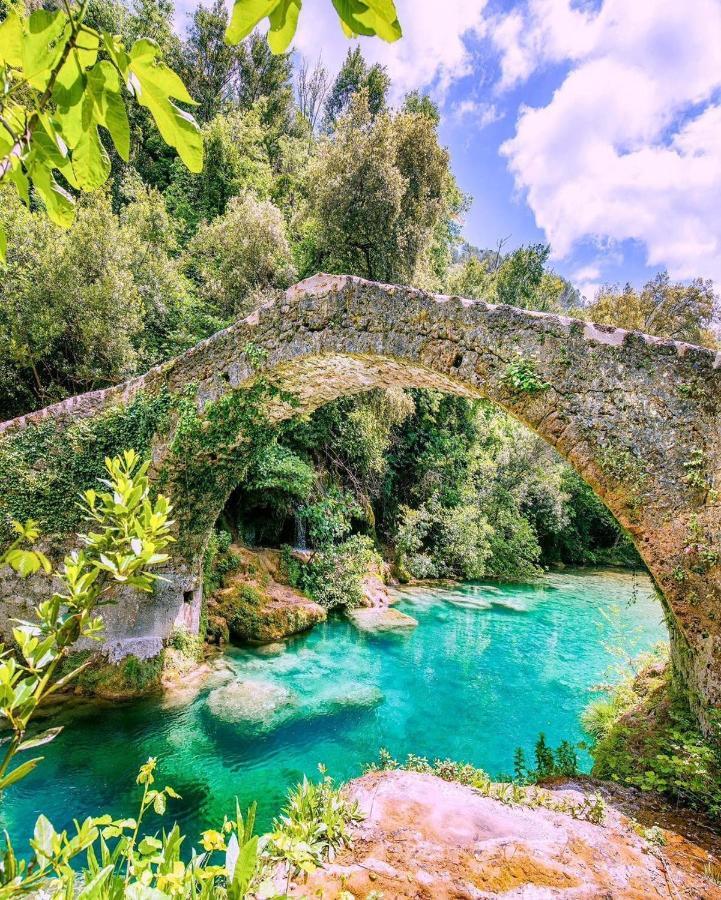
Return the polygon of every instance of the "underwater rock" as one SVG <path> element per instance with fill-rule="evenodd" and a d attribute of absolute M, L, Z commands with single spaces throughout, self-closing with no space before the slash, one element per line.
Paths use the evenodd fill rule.
<path fill-rule="evenodd" d="M 383 702 L 384 696 L 382 692 L 378 687 L 370 685 L 349 685 L 347 689 L 326 693 L 320 696 L 318 702 L 309 707 L 309 711 L 312 716 L 334 715 L 348 709 L 372 708 L 379 705 Z"/>
<path fill-rule="evenodd" d="M 208 695 L 207 706 L 213 716 L 227 723 L 248 725 L 252 730 L 262 732 L 272 730 L 284 722 L 292 713 L 295 702 L 295 696 L 290 690 L 274 682 L 257 679 L 233 681 L 215 689 Z"/>
<path fill-rule="evenodd" d="M 359 630 L 366 632 L 373 632 L 399 630 L 411 628 L 418 625 L 417 620 L 395 609 L 386 607 L 355 608 L 347 612 L 347 616 Z"/>
<path fill-rule="evenodd" d="M 285 651 L 287 646 L 285 642 L 274 642 L 272 643 L 263 645 L 258 648 L 256 652 L 260 655 L 265 656 L 272 656 L 281 654 Z"/>

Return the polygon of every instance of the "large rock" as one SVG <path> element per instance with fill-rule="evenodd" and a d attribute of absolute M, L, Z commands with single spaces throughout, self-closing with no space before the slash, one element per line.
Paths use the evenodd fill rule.
<path fill-rule="evenodd" d="M 365 632 L 380 632 L 402 630 L 412 628 L 418 625 L 417 620 L 393 608 L 385 607 L 365 607 L 353 609 L 348 611 L 347 615 L 356 627 Z"/>
<path fill-rule="evenodd" d="M 305 631 L 328 618 L 325 609 L 287 585 L 276 581 L 280 574 L 268 564 L 274 557 L 271 551 L 264 551 L 260 553 L 244 550 L 245 555 L 251 559 L 239 574 L 229 580 L 228 586 L 216 592 L 208 604 L 208 611 L 214 622 L 225 621 L 231 636 L 236 640 L 252 644 L 271 644 L 290 636 Z"/>
<path fill-rule="evenodd" d="M 353 829 L 354 847 L 339 854 L 333 863 L 311 875 L 305 883 L 292 886 L 290 896 L 335 898 L 376 896 L 433 900 L 496 898 L 569 898 L 589 900 L 644 900 L 654 898 L 719 900 L 721 889 L 702 874 L 709 854 L 673 833 L 664 847 L 649 842 L 623 813 L 608 804 L 602 825 L 544 808 L 506 804 L 484 796 L 473 789 L 432 776 L 404 771 L 371 774 L 350 784 L 348 790 L 358 801 L 366 819 Z M 547 793 L 556 803 L 579 806 L 584 796 L 577 790 L 556 790 Z"/>

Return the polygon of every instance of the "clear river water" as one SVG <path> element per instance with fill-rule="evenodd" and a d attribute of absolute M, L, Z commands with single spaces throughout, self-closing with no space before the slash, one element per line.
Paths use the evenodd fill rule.
<path fill-rule="evenodd" d="M 337 779 L 357 777 L 383 746 L 398 758 L 410 753 L 470 762 L 494 775 L 511 771 L 514 749 L 521 745 L 530 757 L 539 731 L 555 746 L 561 739 L 583 740 L 579 716 L 598 682 L 611 678 L 622 654 L 633 655 L 667 638 L 661 609 L 646 575 L 599 570 L 553 573 L 533 584 L 472 583 L 452 588 L 425 587 L 406 590 L 397 608 L 418 619 L 418 627 L 406 633 L 365 634 L 339 616 L 287 644 L 285 649 L 230 649 L 201 691 L 131 703 L 85 704 L 63 710 L 57 718 L 66 728 L 54 742 L 41 749 L 46 761 L 20 785 L 8 791 L 0 805 L 0 822 L 17 840 L 30 835 L 36 815 L 45 811 L 57 829 L 71 824 L 72 818 L 107 811 L 130 816 L 137 803 L 136 772 L 149 755 L 159 758 L 159 783 L 172 785 L 183 797 L 170 803 L 167 819 L 176 818 L 195 840 L 201 830 L 219 824 L 237 796 L 244 805 L 258 798 L 258 826 L 266 828 L 280 807 L 288 788 L 324 764 Z"/>

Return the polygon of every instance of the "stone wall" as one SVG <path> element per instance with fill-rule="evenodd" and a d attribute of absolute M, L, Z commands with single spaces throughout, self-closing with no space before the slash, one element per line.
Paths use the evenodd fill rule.
<path fill-rule="evenodd" d="M 199 589 L 200 560 L 204 543 L 229 491 L 243 474 L 234 461 L 244 441 L 244 426 L 233 432 L 233 403 L 266 379 L 283 392 L 262 400 L 267 417 L 276 422 L 312 410 L 336 398 L 380 387 L 425 387 L 492 400 L 542 436 L 581 474 L 631 535 L 666 601 L 676 662 L 704 711 L 721 705 L 721 429 L 721 355 L 707 349 L 563 317 L 368 282 L 353 277 L 320 275 L 302 282 L 236 324 L 197 345 L 182 356 L 120 387 L 83 395 L 0 425 L 0 440 L 51 418 L 59 428 L 125 404 L 140 393 L 190 396 L 197 440 L 182 444 L 188 420 L 176 415 L 153 442 L 154 474 L 174 504 L 179 528 L 171 581 L 153 603 L 160 611 L 134 615 L 131 604 L 118 606 L 117 638 L 132 621 L 132 638 L 165 636 L 168 623 L 187 614 L 182 596 Z M 207 498 L 192 495 L 199 473 L 206 473 L 214 486 Z"/>

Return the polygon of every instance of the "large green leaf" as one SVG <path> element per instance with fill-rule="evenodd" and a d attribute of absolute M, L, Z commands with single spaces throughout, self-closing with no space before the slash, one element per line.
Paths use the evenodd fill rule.
<path fill-rule="evenodd" d="M 70 25 L 66 14 L 59 9 L 51 12 L 41 9 L 32 13 L 26 22 L 25 31 L 22 43 L 22 66 L 27 80 L 32 87 L 40 91 L 44 90 L 48 84 L 52 70 L 60 59 L 65 44 L 70 36 Z"/>
<path fill-rule="evenodd" d="M 8 774 L 4 778 L 0 779 L 0 790 L 4 790 L 8 787 L 22 779 L 33 770 L 45 757 L 40 757 L 29 760 L 14 769 Z"/>
<path fill-rule="evenodd" d="M 235 0 L 229 23 L 225 35 L 225 41 L 229 44 L 235 44 L 247 37 L 260 22 L 270 15 L 284 0 Z"/>
<path fill-rule="evenodd" d="M 282 0 L 269 16 L 270 26 L 267 38 L 271 51 L 275 54 L 280 54 L 287 50 L 295 34 L 301 6 L 303 0 Z"/>
<path fill-rule="evenodd" d="M 51 170 L 39 164 L 32 172 L 32 180 L 37 192 L 46 208 L 47 213 L 52 222 L 64 228 L 69 228 L 74 218 L 75 206 L 73 198 L 56 182 Z"/>
<path fill-rule="evenodd" d="M 82 134 L 72 153 L 72 165 L 78 187 L 82 190 L 89 192 L 95 190 L 104 184 L 110 174 L 111 166 L 110 159 L 99 137 L 98 130 L 95 125 L 90 125 Z"/>
<path fill-rule="evenodd" d="M 363 4 L 367 7 L 366 11 L 360 11 L 355 14 L 355 19 L 372 31 L 376 35 L 389 42 L 394 42 L 402 36 L 402 30 L 397 15 L 393 0 L 363 0 Z"/>
<path fill-rule="evenodd" d="M 50 861 L 53 855 L 53 845 L 56 838 L 57 834 L 52 824 L 46 816 L 42 814 L 37 819 L 34 830 L 33 838 L 31 845 L 35 851 L 41 866 L 46 866 Z"/>
<path fill-rule="evenodd" d="M 389 42 L 397 40 L 402 34 L 393 0 L 331 0 L 348 35 L 378 36 Z"/>
<path fill-rule="evenodd" d="M 203 143 L 200 130 L 193 116 L 177 107 L 170 98 L 174 98 L 182 102 L 195 105 L 179 77 L 158 59 L 158 47 L 153 41 L 142 39 L 135 43 L 131 51 L 128 69 L 130 87 L 136 95 L 139 103 L 149 109 L 164 140 L 177 151 L 181 159 L 191 172 L 201 172 L 203 163 Z"/>
<path fill-rule="evenodd" d="M 18 748 L 18 752 L 23 751 L 41 746 L 50 742 L 62 732 L 64 726 L 56 726 L 22 742 Z"/>
<path fill-rule="evenodd" d="M 105 128 L 110 134 L 117 151 L 124 161 L 128 161 L 130 149 L 130 131 L 125 104 L 120 93 L 121 87 L 118 72 L 110 62 L 105 60 L 96 64 L 87 74 L 87 87 L 85 104 L 83 114 L 83 121 L 94 121 Z"/>
<path fill-rule="evenodd" d="M 23 29 L 22 20 L 15 9 L 11 8 L 4 20 L 0 25 L 0 64 L 5 64 L 19 69 L 22 65 L 22 49 Z"/>
<path fill-rule="evenodd" d="M 7 242 L 6 233 L 4 227 L 0 222 L 0 261 L 5 262 L 6 258 Z"/>

